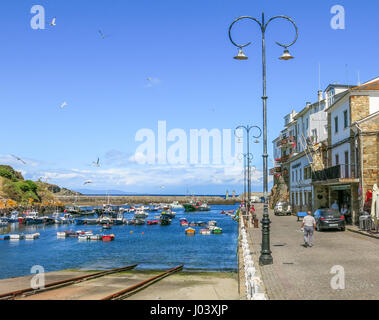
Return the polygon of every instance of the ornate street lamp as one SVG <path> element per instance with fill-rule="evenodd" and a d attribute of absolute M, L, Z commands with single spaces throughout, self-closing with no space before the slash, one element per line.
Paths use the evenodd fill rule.
<path fill-rule="evenodd" d="M 238 135 L 239 129 L 243 129 L 246 131 L 247 139 L 247 151 L 246 155 L 247 159 L 247 178 L 246 176 L 248 193 L 247 204 L 247 212 L 250 213 L 251 192 L 251 188 L 250 169 L 250 164 L 253 158 L 253 156 L 250 152 L 250 130 L 255 129 L 259 130 L 259 135 L 253 135 L 254 139 L 259 139 L 262 135 L 262 130 L 257 126 L 248 126 L 250 125 L 244 126 L 240 125 L 235 129 L 234 133 L 237 138 L 242 139 L 242 137 Z"/>
<path fill-rule="evenodd" d="M 262 95 L 263 107 L 263 150 L 264 198 L 264 209 L 262 222 L 262 242 L 261 255 L 259 260 L 261 265 L 269 265 L 273 263 L 270 247 L 270 226 L 271 222 L 269 218 L 268 209 L 268 164 L 267 141 L 267 100 L 268 98 L 266 94 L 266 56 L 265 37 L 265 33 L 270 22 L 276 19 L 284 19 L 290 21 L 295 28 L 296 34 L 294 41 L 287 45 L 276 42 L 279 46 L 284 47 L 284 54 L 278 59 L 285 60 L 293 59 L 293 56 L 289 53 L 288 48 L 296 42 L 298 38 L 298 28 L 292 19 L 284 15 L 272 17 L 266 23 L 264 13 L 262 13 L 262 20 L 260 21 L 253 17 L 247 16 L 243 16 L 236 19 L 229 27 L 229 39 L 235 46 L 239 48 L 239 52 L 235 59 L 242 60 L 248 60 L 242 49 L 250 45 L 251 41 L 244 45 L 240 45 L 234 42 L 231 36 L 231 30 L 235 23 L 244 19 L 249 19 L 254 21 L 259 25 L 262 36 L 262 58 L 263 80 L 263 97 Z"/>

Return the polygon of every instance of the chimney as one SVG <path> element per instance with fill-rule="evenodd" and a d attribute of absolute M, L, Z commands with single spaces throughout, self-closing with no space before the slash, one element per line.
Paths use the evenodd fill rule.
<path fill-rule="evenodd" d="M 324 91 L 320 90 L 318 92 L 318 102 L 321 102 L 323 99 L 323 92 Z"/>
<path fill-rule="evenodd" d="M 309 107 L 311 104 L 311 102 L 306 102 L 306 107 Z"/>

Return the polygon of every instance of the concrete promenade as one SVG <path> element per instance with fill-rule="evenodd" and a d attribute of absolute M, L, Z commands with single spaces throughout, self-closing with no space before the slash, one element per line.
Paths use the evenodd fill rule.
<path fill-rule="evenodd" d="M 315 232 L 314 237 L 314 248 L 303 248 L 303 234 L 300 229 L 301 224 L 296 217 L 276 216 L 270 210 L 271 230 L 271 248 L 274 261 L 273 265 L 259 267 L 268 298 L 272 300 L 379 300 L 379 240 L 360 234 L 352 232 L 331 231 Z M 254 262 L 258 267 L 261 247 L 261 223 L 259 229 L 255 229 L 249 224 L 248 233 L 252 245 L 251 249 Z M 331 285 L 331 280 L 336 275 L 331 273 L 332 266 L 343 266 L 345 274 L 345 290 L 332 290 Z M 263 205 L 254 205 L 260 221 L 262 217 Z"/>

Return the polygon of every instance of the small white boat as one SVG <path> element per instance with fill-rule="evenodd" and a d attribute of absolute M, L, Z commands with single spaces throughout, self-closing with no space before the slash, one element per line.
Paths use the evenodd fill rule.
<path fill-rule="evenodd" d="M 78 240 L 89 240 L 90 236 L 91 235 L 81 234 L 78 236 Z"/>
<path fill-rule="evenodd" d="M 217 222 L 215 221 L 209 221 L 208 224 L 208 226 L 217 226 Z"/>
<path fill-rule="evenodd" d="M 57 237 L 60 238 L 66 238 L 68 235 L 69 234 L 65 231 L 61 232 L 57 232 Z"/>
<path fill-rule="evenodd" d="M 10 240 L 20 240 L 25 239 L 25 235 L 23 234 L 11 234 L 10 236 Z"/>
<path fill-rule="evenodd" d="M 200 234 L 205 235 L 210 235 L 211 234 L 211 230 L 207 229 L 201 229 L 200 232 Z"/>
<path fill-rule="evenodd" d="M 34 240 L 39 238 L 40 234 L 39 233 L 36 233 L 32 234 L 26 234 L 25 237 L 26 240 Z"/>
<path fill-rule="evenodd" d="M 91 240 L 102 240 L 102 235 L 98 234 L 94 235 L 90 235 L 89 238 Z"/>
<path fill-rule="evenodd" d="M 174 201 L 168 206 L 172 209 L 182 209 L 184 208 L 183 205 L 181 205 L 178 201 Z"/>

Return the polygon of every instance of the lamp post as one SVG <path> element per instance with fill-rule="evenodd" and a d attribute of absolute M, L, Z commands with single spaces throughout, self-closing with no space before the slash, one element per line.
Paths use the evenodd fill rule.
<path fill-rule="evenodd" d="M 292 19 L 286 16 L 281 15 L 270 18 L 266 23 L 264 13 L 262 13 L 262 20 L 260 21 L 253 17 L 247 16 L 243 16 L 236 19 L 229 27 L 229 39 L 239 50 L 238 55 L 233 58 L 239 60 L 246 60 L 249 58 L 243 53 L 243 48 L 249 46 L 252 42 L 242 45 L 240 45 L 234 42 L 231 36 L 231 31 L 235 23 L 241 20 L 247 19 L 255 21 L 259 25 L 262 36 L 262 62 L 263 92 L 262 100 L 263 104 L 263 148 L 263 170 L 264 177 L 263 181 L 264 187 L 264 209 L 262 222 L 262 242 L 261 255 L 259 259 L 261 265 L 269 265 L 273 263 L 270 247 L 270 226 L 271 222 L 269 218 L 268 209 L 268 164 L 267 141 L 267 100 L 268 98 L 266 94 L 266 58 L 265 35 L 267 28 L 271 21 L 278 19 L 285 19 L 292 23 L 296 32 L 295 40 L 288 45 L 275 42 L 284 49 L 283 55 L 278 59 L 285 60 L 289 60 L 295 58 L 289 53 L 288 48 L 296 42 L 298 38 L 298 28 Z"/>
<path fill-rule="evenodd" d="M 252 136 L 256 139 L 259 139 L 262 135 L 262 130 L 257 126 L 253 126 L 245 125 L 247 126 L 240 125 L 235 129 L 234 133 L 237 138 L 243 138 L 237 135 L 240 129 L 244 129 L 246 131 L 247 139 L 247 151 L 246 155 L 247 159 L 247 178 L 246 176 L 247 182 L 247 190 L 248 194 L 247 205 L 247 209 L 248 215 L 250 212 L 251 193 L 251 189 L 250 168 L 250 164 L 253 158 L 253 156 L 250 152 L 250 131 L 253 129 L 258 129 L 259 131 L 259 135 L 255 136 L 255 135 Z"/>
<path fill-rule="evenodd" d="M 253 157 L 254 156 L 250 153 L 248 154 L 240 154 L 239 159 L 241 161 L 243 157 L 243 161 L 244 181 L 244 189 L 243 200 L 245 205 L 244 206 L 244 210 L 246 213 L 247 206 L 248 205 L 246 199 L 246 193 L 247 185 L 250 184 L 250 180 L 248 183 L 247 178 L 247 173 L 246 175 L 247 170 L 250 171 L 250 165 L 252 161 Z M 254 170 L 255 172 L 256 168 L 255 166 L 251 166 L 255 169 Z M 246 218 L 246 214 L 244 215 Z"/>

